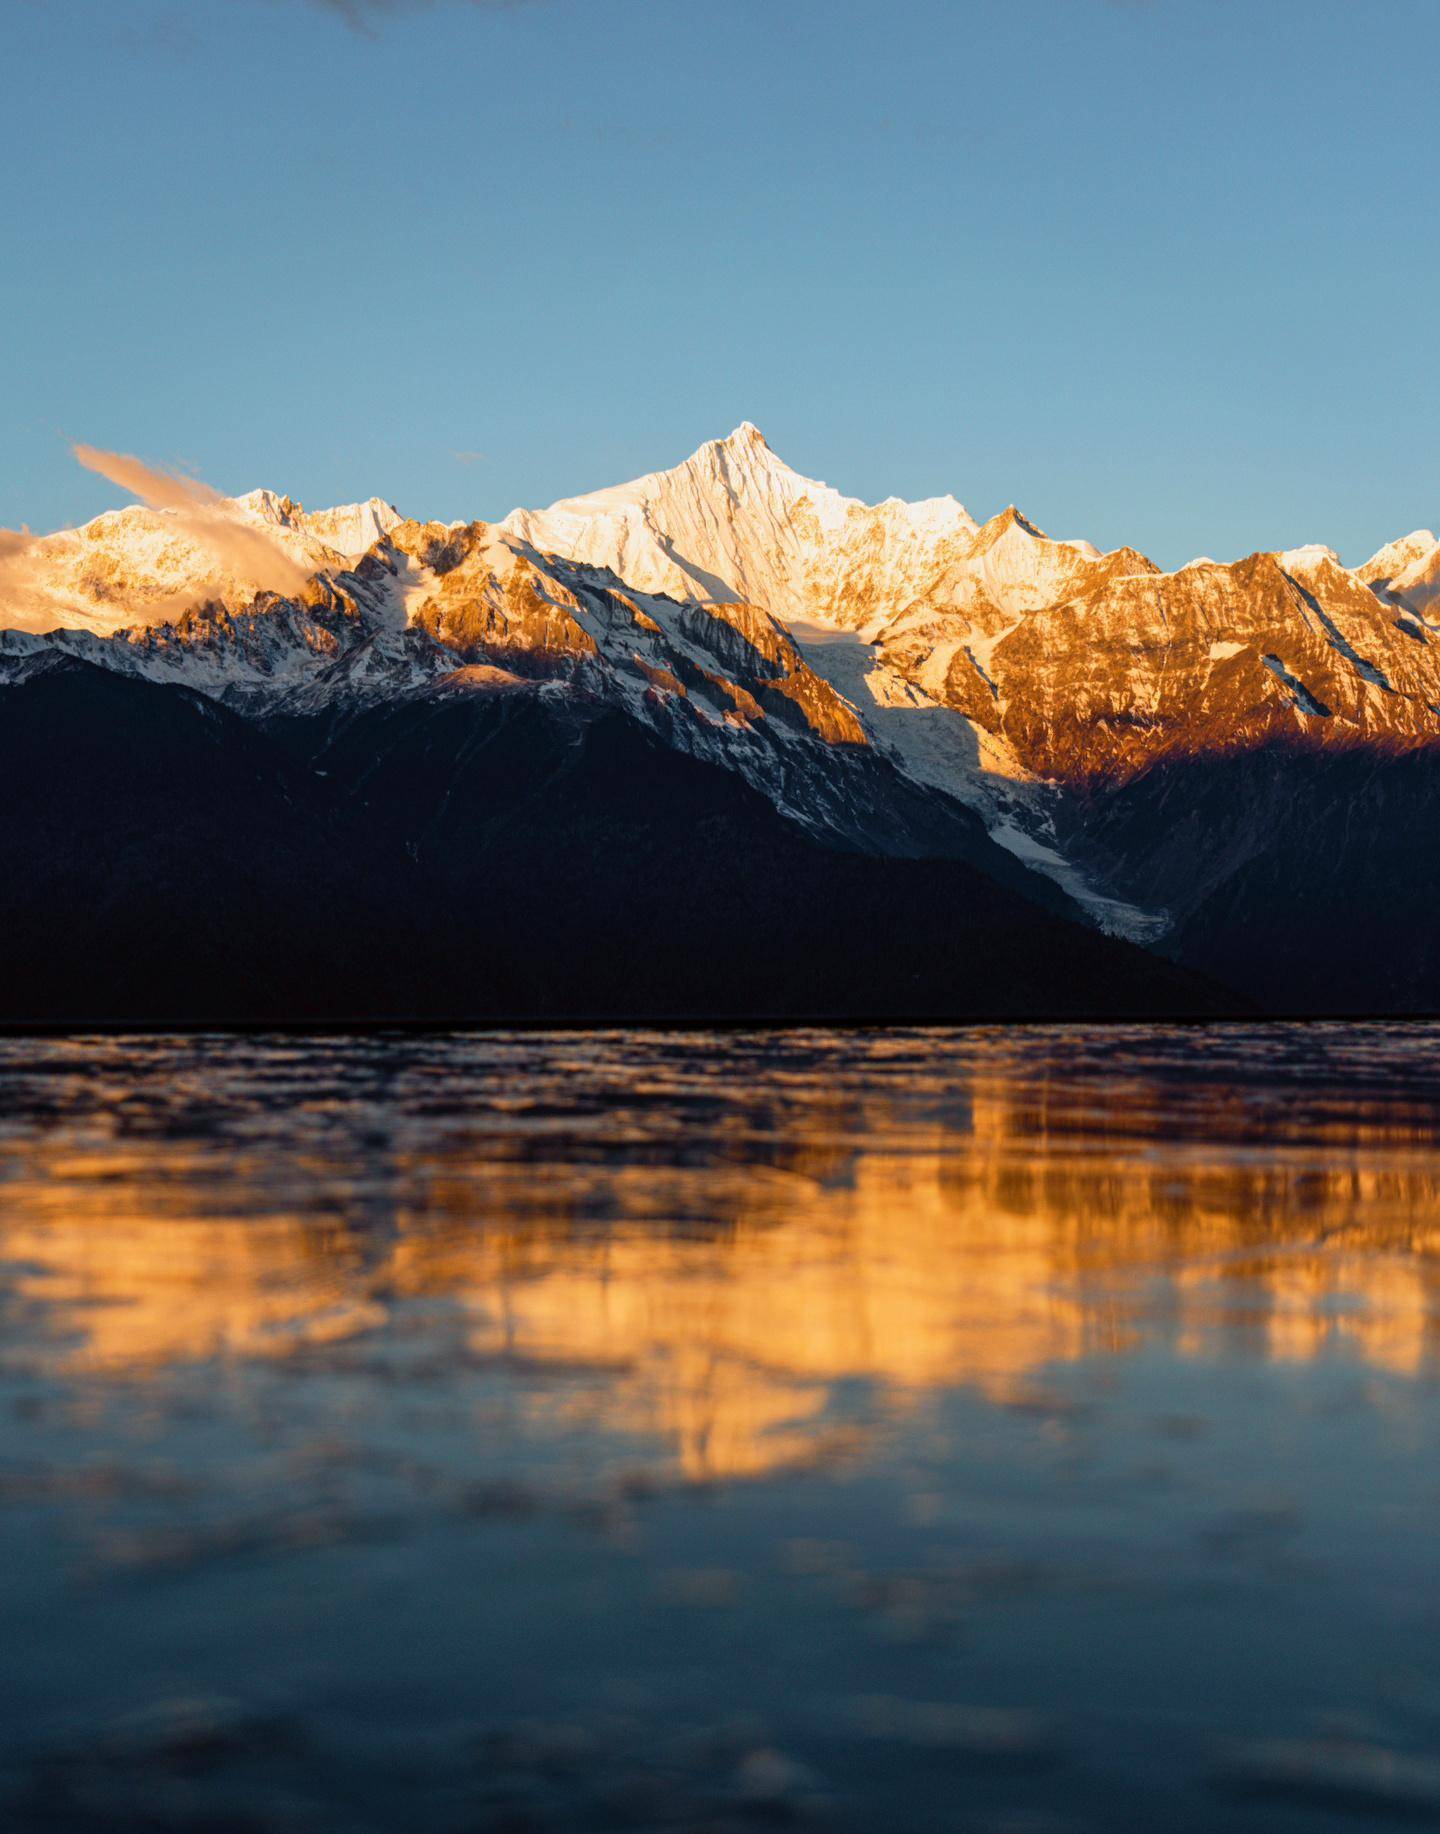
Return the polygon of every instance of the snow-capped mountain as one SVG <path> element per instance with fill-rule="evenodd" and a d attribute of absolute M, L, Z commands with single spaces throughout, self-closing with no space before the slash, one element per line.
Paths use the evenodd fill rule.
<path fill-rule="evenodd" d="M 40 537 L 25 548 L 0 577 L 0 627 L 44 633 L 59 628 L 79 628 L 103 635 L 170 622 L 206 598 L 237 604 L 261 590 L 299 586 L 305 578 L 359 557 L 401 517 L 379 498 L 310 514 L 287 496 L 259 489 L 221 502 L 202 516 L 138 505 L 104 513 L 78 528 Z"/>
<path fill-rule="evenodd" d="M 1355 569 L 1356 576 L 1364 582 L 1381 590 L 1388 588 L 1396 578 L 1415 562 L 1432 553 L 1437 545 L 1437 538 L 1433 531 L 1424 528 L 1386 544 L 1367 561 Z"/>
<path fill-rule="evenodd" d="M 1425 529 L 1391 543 L 1354 570 L 1321 545 L 1162 572 L 1139 551 L 1051 538 L 1013 505 L 979 525 L 954 497 L 865 505 L 789 469 L 748 422 L 670 470 L 489 524 L 414 522 L 380 500 L 312 513 L 266 490 L 214 504 L 199 523 L 183 510 L 132 508 L 33 542 L 0 573 L 0 680 L 27 681 L 68 658 L 207 696 L 255 722 L 351 720 L 368 708 L 508 693 L 616 710 L 679 753 L 734 773 L 812 835 L 872 852 L 961 856 L 1118 934 L 1174 947 L 1219 886 L 1246 883 L 1273 843 L 1239 806 L 1212 817 L 1199 808 L 1220 764 L 1242 758 L 1440 758 L 1440 542 Z M 1174 855 L 1176 825 L 1190 833 L 1189 854 Z"/>
<path fill-rule="evenodd" d="M 758 604 L 780 618 L 822 618 L 850 628 L 909 599 L 970 548 L 977 527 L 965 508 L 951 496 L 910 504 L 895 498 L 871 507 L 794 472 L 775 455 L 757 428 L 744 422 L 726 439 L 709 442 L 676 468 L 536 511 L 515 510 L 498 526 L 539 549 L 608 568 L 634 587 L 703 602 L 737 600 Z"/>
<path fill-rule="evenodd" d="M 1432 542 L 1428 549 L 1422 549 L 1408 558 L 1382 588 L 1387 598 L 1417 614 L 1422 613 L 1440 598 L 1440 543 Z"/>

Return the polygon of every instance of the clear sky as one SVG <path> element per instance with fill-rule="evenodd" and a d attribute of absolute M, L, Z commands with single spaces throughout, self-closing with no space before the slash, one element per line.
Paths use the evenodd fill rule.
<path fill-rule="evenodd" d="M 865 498 L 954 492 L 979 516 L 1015 501 L 1051 533 L 1139 545 L 1162 564 L 1321 540 L 1354 563 L 1391 536 L 1440 520 L 1440 142 L 1432 99 L 1440 52 L 1440 0 L 435 0 L 2 0 L 8 78 L 0 135 L 13 227 L 0 274 L 0 525 L 65 526 L 125 499 L 70 458 L 69 438 L 192 469 L 226 492 L 266 483 L 314 506 L 381 493 L 412 515 L 487 517 L 667 465 L 750 418 L 791 465 Z"/>

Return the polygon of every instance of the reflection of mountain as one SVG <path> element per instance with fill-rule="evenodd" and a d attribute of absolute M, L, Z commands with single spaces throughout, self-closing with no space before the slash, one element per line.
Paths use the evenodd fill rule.
<path fill-rule="evenodd" d="M 1349 1133 L 1322 1117 L 1314 1138 L 1259 1154 L 1213 1125 L 1236 1092 L 1214 1091 L 1211 1133 L 1167 1146 L 1167 1109 L 1153 1081 L 1111 1087 L 1102 1106 L 1055 1078 L 1019 1078 L 999 1060 L 962 1079 L 945 1104 L 854 1093 L 819 1070 L 753 1089 L 740 1074 L 711 1087 L 692 1127 L 669 1133 L 645 1100 L 664 1082 L 633 1070 L 593 1121 L 517 1099 L 509 1083 L 482 1086 L 466 1119 L 433 1131 L 419 1106 L 321 1103 L 277 1145 L 186 1144 L 142 1131 L 120 1144 L 98 1133 L 0 1149 L 7 1199 L 0 1232 L 12 1358 L 77 1379 L 148 1378 L 198 1358 L 290 1358 L 374 1331 L 428 1329 L 461 1359 L 512 1363 L 536 1411 L 666 1442 L 688 1476 L 745 1474 L 824 1453 L 833 1385 L 853 1377 L 880 1383 L 897 1401 L 946 1385 L 975 1384 L 999 1400 L 1021 1397 L 1046 1365 L 1123 1353 L 1159 1333 L 1186 1357 L 1235 1354 L 1304 1360 L 1337 1350 L 1404 1374 L 1431 1366 L 1440 1344 L 1440 1155 L 1379 1117 Z"/>

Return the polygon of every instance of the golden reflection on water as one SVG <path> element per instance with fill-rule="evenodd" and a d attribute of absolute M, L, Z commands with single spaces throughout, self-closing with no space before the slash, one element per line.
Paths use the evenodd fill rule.
<path fill-rule="evenodd" d="M 495 1126 L 505 1099 L 489 1099 L 485 1130 L 372 1126 L 367 1137 L 246 1146 L 58 1129 L 24 1132 L 1 1148 L 0 1287 L 21 1321 L 8 1355 L 67 1380 L 149 1379 L 201 1360 L 289 1358 L 381 1333 L 417 1302 L 444 1304 L 462 1354 L 546 1370 L 599 1372 L 583 1393 L 535 1380 L 528 1404 L 539 1413 L 585 1408 L 609 1429 L 658 1436 L 689 1477 L 753 1475 L 811 1455 L 834 1383 L 857 1377 L 883 1385 L 897 1406 L 945 1385 L 971 1384 L 999 1401 L 1025 1397 L 1051 1365 L 1127 1353 L 1158 1337 L 1180 1357 L 1260 1357 L 1297 1362 L 1340 1353 L 1406 1377 L 1433 1367 L 1440 1344 L 1440 1153 L 1402 1126 L 1315 1123 L 1298 1142 L 1266 1147 L 1236 1128 L 1187 1126 L 1174 1142 L 1153 1086 L 1110 1087 L 1102 1112 L 983 1064 L 968 1071 L 951 1119 L 916 1118 L 878 1097 L 839 1099 L 822 1076 L 789 1084 L 762 1127 L 728 1108 L 683 1152 L 615 1109 L 579 1149 Z"/>

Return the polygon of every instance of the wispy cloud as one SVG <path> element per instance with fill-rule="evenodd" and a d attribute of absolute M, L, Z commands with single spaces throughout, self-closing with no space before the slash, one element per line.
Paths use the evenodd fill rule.
<path fill-rule="evenodd" d="M 152 507 L 173 512 L 179 529 L 221 567 L 256 585 L 291 593 L 304 584 L 309 572 L 269 531 L 243 519 L 231 501 L 196 478 L 148 465 L 136 457 L 77 443 L 72 448 L 77 461 Z"/>
<path fill-rule="evenodd" d="M 367 36 L 375 36 L 380 23 L 387 20 L 430 10 L 446 0 L 307 0 L 310 4 L 339 18 L 353 30 Z M 548 4 L 548 0 L 453 0 L 478 11 L 497 12 L 517 10 L 524 7 Z"/>
<path fill-rule="evenodd" d="M 489 454 L 475 450 L 460 450 L 453 453 L 453 458 L 458 462 L 464 465 L 470 465 L 490 462 Z"/>
<path fill-rule="evenodd" d="M 31 598 L 30 584 L 32 576 L 30 553 L 40 538 L 25 525 L 18 530 L 0 527 L 0 628 L 30 629 L 43 627 L 43 620 L 38 624 L 33 621 L 27 601 Z"/>
<path fill-rule="evenodd" d="M 162 622 L 228 585 L 230 575 L 250 586 L 292 594 L 304 585 L 311 571 L 267 528 L 247 520 L 234 503 L 198 479 L 148 464 L 133 456 L 76 443 L 71 447 L 77 461 L 153 509 L 170 512 L 175 533 L 188 540 L 205 559 L 182 589 L 170 595 L 146 596 L 142 609 L 147 622 Z M 67 620 L 64 609 L 73 603 L 64 588 L 57 597 L 55 564 L 46 561 L 41 547 L 50 539 L 26 528 L 0 528 L 0 627 L 44 632 Z M 87 603 L 83 589 L 76 603 L 82 608 Z"/>

